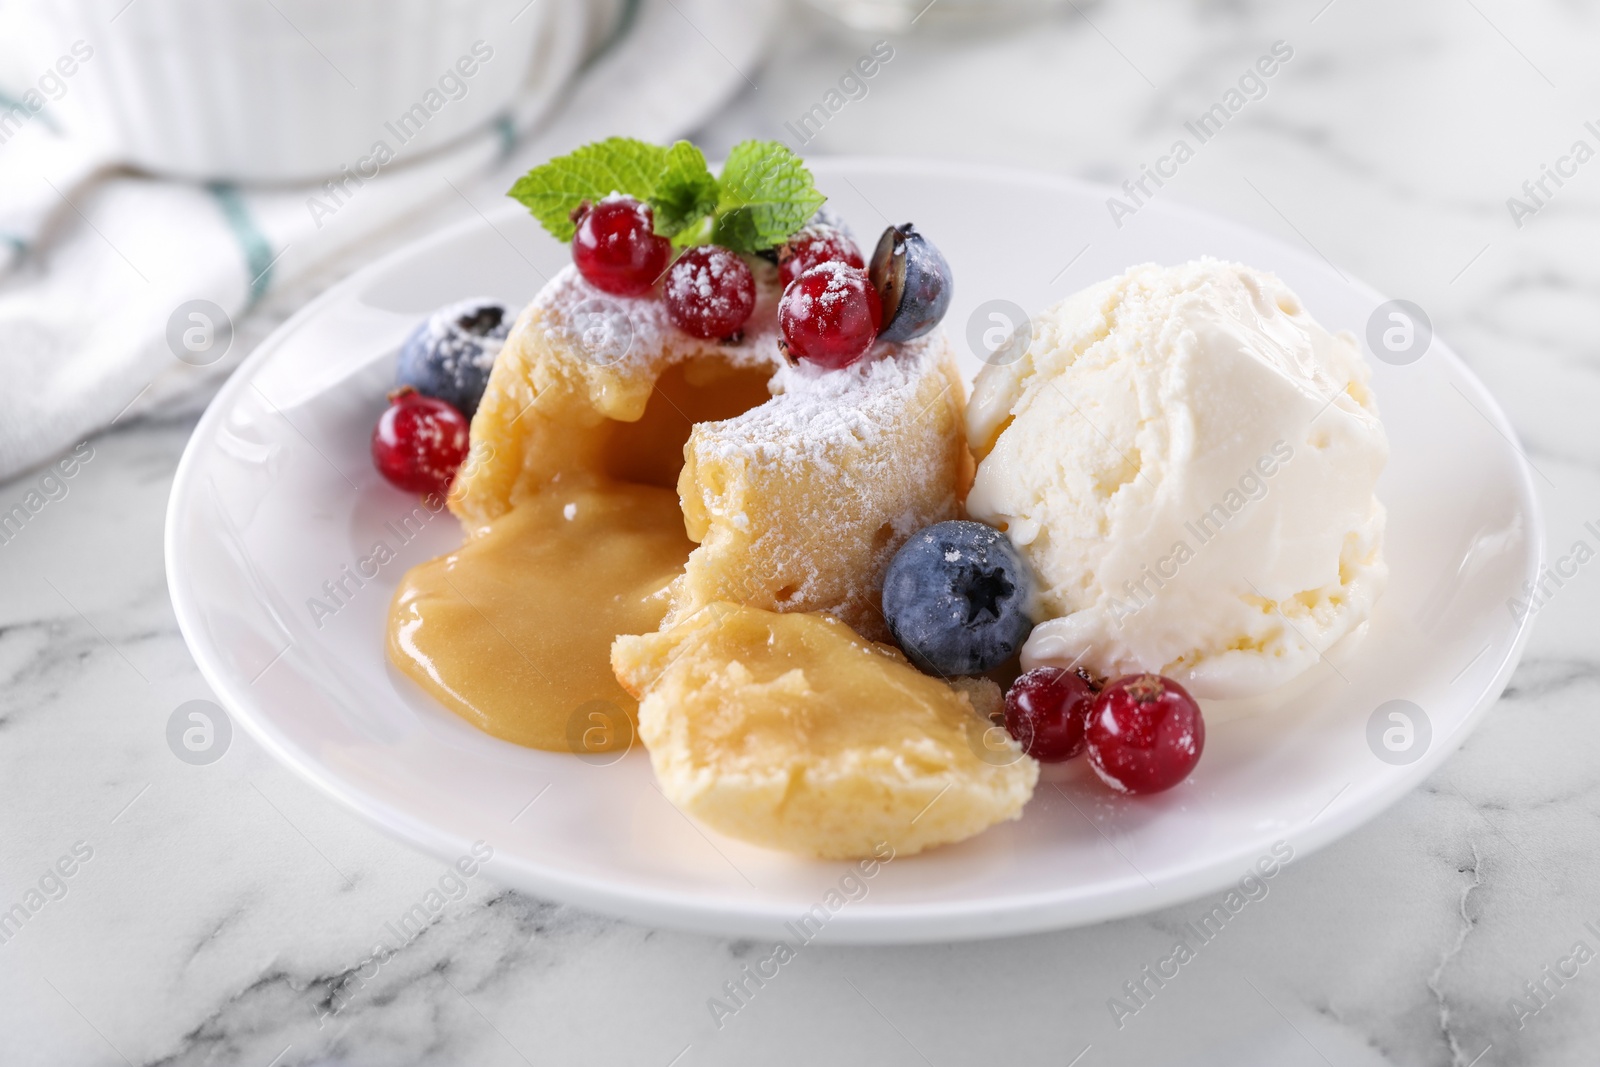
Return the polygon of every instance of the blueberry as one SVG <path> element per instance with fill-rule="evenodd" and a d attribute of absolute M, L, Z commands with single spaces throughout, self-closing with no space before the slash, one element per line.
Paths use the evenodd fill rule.
<path fill-rule="evenodd" d="M 495 359 L 513 323 L 505 306 L 493 300 L 480 298 L 459 302 L 436 311 L 415 329 L 402 348 L 397 369 L 397 385 L 413 387 L 418 392 L 450 403 L 470 419 L 479 404 Z"/>
<path fill-rule="evenodd" d="M 952 296 L 953 282 L 949 267 L 939 249 L 907 223 L 885 229 L 870 262 L 870 277 L 881 298 L 883 309 L 882 339 L 897 342 L 907 341 L 930 332 L 946 314 Z"/>
<path fill-rule="evenodd" d="M 1027 566 L 1004 533 L 974 521 L 947 521 L 929 527 L 914 535 L 895 555 L 885 575 L 881 603 L 892 635 L 911 661 L 926 672 L 946 676 L 978 674 L 1002 665 L 1016 653 L 1033 628 L 1026 610 L 1032 598 L 1033 580 Z"/>

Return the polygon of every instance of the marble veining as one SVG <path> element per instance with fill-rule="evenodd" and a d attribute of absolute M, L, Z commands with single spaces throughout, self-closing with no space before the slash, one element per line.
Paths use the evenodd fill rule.
<path fill-rule="evenodd" d="M 93 437 L 95 460 L 0 555 L 0 909 L 23 897 L 75 846 L 93 851 L 54 898 L 0 947 L 0 1064 L 636 1064 L 663 1067 L 726 1063 L 1379 1065 L 1592 1064 L 1600 1013 L 1600 961 L 1565 965 L 1579 941 L 1600 952 L 1600 654 L 1595 641 L 1600 568 L 1585 568 L 1543 607 L 1525 660 L 1483 725 L 1426 785 L 1332 847 L 1300 857 L 1120 1027 L 1107 1003 L 1213 901 L 1083 929 L 993 942 L 896 948 L 809 948 L 719 1027 L 706 1005 L 765 946 L 639 927 L 508 891 L 478 876 L 413 934 L 398 939 L 389 926 L 441 879 L 443 866 L 378 833 L 280 768 L 240 732 L 222 761 L 193 767 L 172 757 L 163 732 L 176 705 L 208 694 L 186 653 L 166 597 L 160 531 L 173 468 L 217 375 L 196 371 L 194 389 L 159 411 Z M 1305 244 L 1384 291 L 1417 301 L 1507 408 L 1538 470 L 1551 550 L 1565 550 L 1599 514 L 1600 295 L 1600 166 L 1582 171 L 1519 229 L 1505 203 L 1597 115 L 1596 12 L 1574 4 L 1491 1 L 1102 2 L 1073 4 L 1022 34 L 939 30 L 894 39 L 895 61 L 803 151 L 901 154 L 1009 163 L 1119 183 L 1160 152 L 1275 39 L 1293 44 L 1295 60 L 1160 192 Z M 774 136 L 821 97 L 864 46 L 798 10 L 753 84 L 698 136 L 714 152 L 746 136 Z M 459 202 L 423 216 L 269 300 L 239 327 L 239 355 L 335 278 L 381 252 L 468 212 Z M 0 487 L 0 504 L 26 492 L 28 475 Z"/>

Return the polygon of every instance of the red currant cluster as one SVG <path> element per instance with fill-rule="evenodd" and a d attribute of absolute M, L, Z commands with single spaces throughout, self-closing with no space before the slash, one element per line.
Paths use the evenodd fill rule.
<path fill-rule="evenodd" d="M 652 208 L 630 197 L 613 197 L 579 209 L 572 247 L 574 262 L 586 281 L 605 292 L 628 296 L 642 295 L 664 278 L 663 297 L 669 319 L 682 331 L 705 340 L 736 336 L 755 307 L 755 280 L 749 267 L 735 251 L 716 245 L 693 246 L 673 261 L 671 241 L 655 233 Z M 861 254 L 849 237 L 833 227 L 815 225 L 797 233 L 779 252 L 779 273 L 786 288 L 779 321 L 793 354 L 830 367 L 846 366 L 859 357 L 878 334 L 882 305 L 866 274 Z"/>
<path fill-rule="evenodd" d="M 1163 791 L 1186 779 L 1198 761 L 1204 745 L 1204 723 L 1198 703 L 1176 681 L 1153 674 L 1128 675 L 1101 687 L 1085 672 L 1040 666 L 1019 676 L 1005 696 L 1005 727 L 1029 755 L 1043 762 L 1063 762 L 1087 750 L 1090 763 L 1100 778 L 1119 792 L 1141 795 Z"/>
<path fill-rule="evenodd" d="M 780 253 L 780 268 L 786 286 L 779 309 L 779 318 L 789 352 L 831 369 L 849 366 L 861 357 L 877 339 L 905 343 L 934 329 L 947 311 L 953 291 L 950 270 L 940 251 L 909 223 L 885 229 L 867 266 L 849 237 L 835 227 L 813 223 L 792 238 Z"/>
<path fill-rule="evenodd" d="M 906 341 L 933 328 L 949 303 L 948 269 L 939 253 L 909 225 L 889 228 L 880 244 L 871 274 L 854 240 L 837 226 L 813 221 L 776 250 L 783 293 L 778 313 L 785 344 L 791 355 L 834 370 L 858 361 L 878 337 Z M 663 297 L 669 319 L 682 331 L 704 340 L 736 337 L 755 308 L 755 279 L 746 261 L 736 252 L 718 245 L 693 246 L 673 260 L 671 241 L 655 232 L 652 208 L 632 197 L 614 196 L 575 211 L 576 232 L 572 244 L 573 260 L 583 277 L 601 291 L 624 296 L 641 296 L 663 280 Z"/>
<path fill-rule="evenodd" d="M 864 355 L 880 332 L 883 316 L 882 300 L 866 272 L 863 258 L 853 240 L 838 228 L 815 223 L 793 236 L 780 252 L 779 271 L 784 290 L 779 307 L 779 322 L 789 353 L 829 369 L 848 367 Z"/>
<path fill-rule="evenodd" d="M 655 232 L 652 208 L 631 197 L 613 196 L 594 204 L 581 206 L 575 214 L 577 229 L 572 242 L 573 261 L 587 282 L 605 292 L 622 296 L 641 296 L 664 279 L 663 296 L 669 319 L 683 332 L 702 339 L 723 339 L 737 335 L 753 311 L 756 297 L 753 273 L 743 259 L 732 250 L 715 244 L 690 247 L 674 261 L 671 241 Z"/>

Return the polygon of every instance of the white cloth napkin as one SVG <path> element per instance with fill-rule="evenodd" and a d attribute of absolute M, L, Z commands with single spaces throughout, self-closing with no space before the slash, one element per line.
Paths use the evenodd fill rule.
<path fill-rule="evenodd" d="M 623 33 L 581 73 L 551 119 L 513 111 L 493 129 L 452 150 L 387 170 L 345 200 L 333 215 L 314 218 L 306 203 L 315 188 L 252 190 L 150 179 L 101 170 L 101 163 L 37 118 L 0 144 L 0 383 L 0 480 L 39 463 L 109 424 L 195 385 L 194 369 L 178 359 L 167 338 L 174 313 L 189 300 L 210 300 L 236 321 L 272 286 L 289 281 L 408 215 L 453 196 L 486 203 L 532 165 L 593 138 L 618 134 L 659 141 L 679 136 L 727 97 L 758 58 L 776 13 L 777 0 L 643 0 L 628 11 Z M 663 51 L 662 44 L 713 22 L 721 28 L 717 50 L 729 68 L 713 77 L 703 58 Z"/>

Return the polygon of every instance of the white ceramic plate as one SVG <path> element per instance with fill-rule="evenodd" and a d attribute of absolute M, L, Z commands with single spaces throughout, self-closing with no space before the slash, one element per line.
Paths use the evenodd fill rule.
<path fill-rule="evenodd" d="M 404 544 L 398 532 L 416 503 L 380 481 L 367 452 L 401 338 L 436 305 L 481 293 L 522 304 L 568 256 L 513 204 L 498 215 L 439 234 L 360 272 L 307 307 L 241 365 L 199 424 L 177 473 L 168 516 L 166 559 L 173 603 L 196 662 L 224 705 L 277 759 L 386 830 L 448 861 L 482 838 L 495 848 L 491 873 L 509 886 L 640 921 L 730 935 L 794 939 L 783 925 L 816 907 L 848 869 L 746 846 L 693 824 L 658 793 L 643 751 L 601 767 L 564 755 L 522 749 L 478 733 L 425 697 L 386 664 L 383 639 L 386 604 L 405 568 L 454 547 L 460 534 L 448 514 L 426 522 Z M 1375 364 L 1375 383 L 1394 451 L 1379 491 L 1389 508 L 1390 583 L 1365 642 L 1343 662 L 1322 666 L 1280 714 L 1214 723 L 1192 780 L 1157 798 L 1114 797 L 1077 763 L 1050 771 L 1022 818 L 960 845 L 888 863 L 822 925 L 822 938 L 843 942 L 929 941 L 997 935 L 1093 922 L 1189 899 L 1237 881 L 1280 840 L 1300 856 L 1355 828 L 1422 780 L 1448 756 L 1503 689 L 1527 636 L 1505 604 L 1538 569 L 1542 539 L 1537 504 L 1511 428 L 1490 395 L 1439 339 L 1411 365 Z M 946 321 L 971 373 L 979 366 L 965 335 L 975 308 L 998 297 L 1034 310 L 1133 263 L 1220 255 L 1279 272 L 1325 325 L 1362 334 L 1381 297 L 1312 254 L 1216 219 L 1155 202 L 1117 231 L 1108 220 L 1104 189 L 1042 176 L 918 163 L 827 160 L 816 165 L 819 183 L 860 236 L 874 235 L 889 221 L 912 219 L 944 249 L 956 275 L 956 301 Z M 1386 763 L 1368 742 L 1375 709 L 1393 699 L 1415 704 L 1412 763 Z M 307 607 L 383 540 L 398 556 L 362 587 L 345 578 L 344 606 L 319 625 Z"/>

